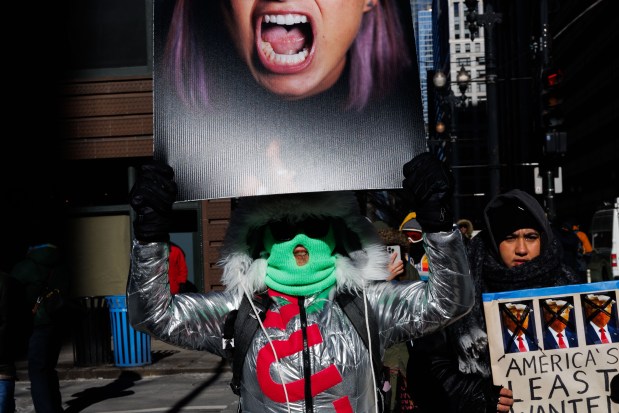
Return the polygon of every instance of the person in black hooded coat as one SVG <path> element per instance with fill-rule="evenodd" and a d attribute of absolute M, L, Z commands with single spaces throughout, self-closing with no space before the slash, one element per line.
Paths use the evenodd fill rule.
<path fill-rule="evenodd" d="M 414 341 L 410 353 L 407 375 L 413 398 L 418 412 L 480 413 L 503 411 L 509 411 L 511 392 L 506 389 L 493 385 L 481 295 L 487 293 L 575 284 L 580 281 L 573 270 L 562 263 L 562 252 L 560 242 L 554 237 L 552 229 L 543 209 L 535 198 L 523 191 L 515 189 L 497 196 L 489 202 L 484 211 L 485 230 L 471 240 L 468 253 L 471 272 L 476 287 L 476 302 L 469 314 L 443 331 Z M 516 238 L 525 227 L 538 233 L 540 241 L 539 255 L 526 256 L 516 265 L 506 263 L 507 257 L 502 258 L 500 245 L 503 241 Z M 516 398 L 520 389 L 513 389 Z"/>

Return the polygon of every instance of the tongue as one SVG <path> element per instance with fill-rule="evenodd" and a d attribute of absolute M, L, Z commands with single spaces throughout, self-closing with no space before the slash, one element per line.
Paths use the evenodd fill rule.
<path fill-rule="evenodd" d="M 274 26 L 269 28 L 263 29 L 262 36 L 263 41 L 270 43 L 275 53 L 288 55 L 295 54 L 301 49 L 305 43 L 305 37 L 302 31 L 297 28 L 293 28 L 289 31 L 285 28 L 281 26 Z"/>

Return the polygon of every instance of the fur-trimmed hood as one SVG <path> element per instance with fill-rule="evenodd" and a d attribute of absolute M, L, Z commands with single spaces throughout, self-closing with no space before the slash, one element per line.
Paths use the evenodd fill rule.
<path fill-rule="evenodd" d="M 266 287 L 265 281 L 267 264 L 265 259 L 259 257 L 262 242 L 261 229 L 269 222 L 284 220 L 294 223 L 312 217 L 333 218 L 336 241 L 336 288 L 341 291 L 350 291 L 362 288 L 369 280 L 384 280 L 387 276 L 388 255 L 372 223 L 360 213 L 359 204 L 353 192 L 321 192 L 294 194 L 260 196 L 241 198 L 233 212 L 221 252 L 221 259 L 219 264 L 223 269 L 222 281 L 228 290 L 239 296 L 245 292 L 249 293 L 263 291 Z"/>

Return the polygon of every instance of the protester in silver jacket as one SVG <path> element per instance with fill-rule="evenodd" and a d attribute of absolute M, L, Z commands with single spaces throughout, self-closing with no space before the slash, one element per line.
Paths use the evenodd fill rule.
<path fill-rule="evenodd" d="M 378 412 L 371 354 L 334 298 L 339 292 L 352 292 L 363 296 L 367 305 L 375 315 L 379 330 L 381 357 L 387 347 L 443 328 L 468 312 L 473 304 L 473 293 L 464 246 L 459 231 L 425 233 L 424 240 L 432 275 L 428 282 L 389 283 L 378 281 L 386 279 L 388 256 L 371 223 L 360 213 L 357 200 L 352 193 L 319 193 L 254 197 L 241 199 L 232 216 L 222 251 L 223 281 L 226 291 L 170 295 L 167 274 L 168 245 L 163 242 L 144 242 L 149 236 L 148 230 L 140 236 L 139 217 L 135 224 L 137 240 L 133 242 L 131 272 L 127 288 L 128 310 L 133 327 L 166 342 L 189 349 L 208 351 L 226 357 L 222 340 L 225 317 L 230 311 L 238 308 L 244 294 L 250 297 L 266 290 L 272 302 L 246 355 L 241 382 L 241 407 L 244 412 Z M 134 187 L 132 204 L 137 212 L 150 213 L 139 194 Z M 308 260 L 305 272 L 285 271 L 299 256 Z M 296 231 L 290 240 L 279 240 L 281 222 Z M 321 230 L 316 222 L 327 222 L 326 230 Z M 149 217 L 142 217 L 142 223 L 149 222 Z M 280 247 L 290 254 L 279 254 Z"/>

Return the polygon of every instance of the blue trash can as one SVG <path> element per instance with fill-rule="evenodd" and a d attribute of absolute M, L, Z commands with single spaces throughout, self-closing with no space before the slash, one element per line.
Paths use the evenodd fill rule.
<path fill-rule="evenodd" d="M 106 296 L 109 309 L 112 330 L 114 362 L 116 366 L 122 367 L 139 366 L 151 364 L 151 336 L 134 330 L 128 322 L 127 313 L 126 296 L 122 295 L 116 296 Z"/>

